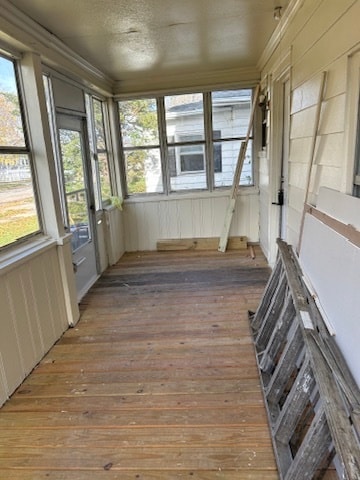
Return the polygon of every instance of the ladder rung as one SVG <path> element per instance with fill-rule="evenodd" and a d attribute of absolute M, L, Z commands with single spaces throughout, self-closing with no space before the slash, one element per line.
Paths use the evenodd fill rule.
<path fill-rule="evenodd" d="M 296 367 L 297 362 L 304 345 L 302 333 L 300 327 L 297 322 L 292 325 L 289 335 L 288 341 L 283 351 L 269 383 L 267 386 L 265 391 L 268 402 L 276 403 L 280 400 L 287 382 Z"/>
<path fill-rule="evenodd" d="M 321 406 L 316 413 L 314 418 L 292 463 L 285 476 L 284 480 L 297 480 L 312 479 L 317 469 L 328 456 L 332 440 L 325 413 L 323 407 Z"/>
<path fill-rule="evenodd" d="M 307 404 L 308 404 L 310 396 L 315 385 L 315 380 L 308 360 L 306 358 L 287 397 L 273 430 L 276 441 L 283 443 L 289 442 Z"/>

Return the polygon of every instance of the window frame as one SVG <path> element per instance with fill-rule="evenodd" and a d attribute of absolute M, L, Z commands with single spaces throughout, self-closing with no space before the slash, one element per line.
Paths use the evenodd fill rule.
<path fill-rule="evenodd" d="M 86 105 L 88 132 L 91 160 L 93 170 L 94 180 L 95 200 L 96 210 L 100 210 L 107 206 L 111 203 L 111 199 L 114 195 L 115 188 L 114 183 L 114 174 L 112 170 L 111 151 L 108 146 L 111 145 L 110 138 L 109 116 L 106 102 L 99 97 L 90 93 L 86 93 L 85 103 Z M 104 198 L 103 195 L 100 175 L 99 155 L 106 155 L 107 166 L 109 174 L 110 198 Z M 100 103 L 102 118 L 102 124 L 104 135 L 105 148 L 99 148 L 96 133 L 96 126 L 94 106 L 95 101 Z"/>
<path fill-rule="evenodd" d="M 215 173 L 223 173 L 223 159 L 222 144 L 235 141 L 243 142 L 246 138 L 246 134 L 230 138 L 220 136 L 222 131 L 218 128 L 213 132 L 212 117 L 212 104 L 211 93 L 219 91 L 244 90 L 251 90 L 250 107 L 253 103 L 254 86 L 226 86 L 221 89 L 221 85 L 212 89 L 199 91 L 195 90 L 178 92 L 132 96 L 118 96 L 116 100 L 118 113 L 121 149 L 121 162 L 124 175 L 123 189 L 125 198 L 154 195 L 161 195 L 168 196 L 177 194 L 190 193 L 212 192 L 230 189 L 232 185 L 222 186 L 215 186 Z M 201 93 L 203 100 L 204 134 L 203 141 L 187 142 L 177 141 L 175 137 L 172 142 L 167 139 L 167 127 L 165 111 L 165 97 L 171 95 L 180 95 L 184 93 L 192 94 Z M 120 110 L 119 103 L 125 101 L 153 99 L 157 102 L 157 126 L 159 134 L 159 145 L 151 145 L 131 147 L 123 145 L 122 136 L 122 128 L 119 114 Z M 156 147 L 160 148 L 163 189 L 161 193 L 146 192 L 142 193 L 129 193 L 126 172 L 125 152 L 132 150 L 142 150 Z M 204 159 L 204 170 L 182 171 L 179 164 L 178 154 L 175 155 L 177 175 L 195 175 L 201 173 L 206 175 L 206 188 L 183 189 L 171 190 L 171 179 L 174 175 L 171 172 L 169 153 L 170 148 L 178 149 L 179 146 L 203 145 Z M 255 119 L 249 139 L 251 143 L 251 184 L 240 184 L 240 188 L 256 187 L 255 170 L 255 145 L 257 141 L 257 123 Z M 214 150 L 217 146 L 220 151 L 220 159 L 219 166 L 215 166 L 215 157 Z"/>
<path fill-rule="evenodd" d="M 24 146 L 19 147 L 15 147 L 7 145 L 0 145 L 0 155 L 23 155 L 27 157 L 27 161 L 29 168 L 33 194 L 33 203 L 38 225 L 38 229 L 28 234 L 24 235 L 9 243 L 0 247 L 0 252 L 3 252 L 23 244 L 44 234 L 44 225 L 41 210 L 38 183 L 33 154 L 31 146 L 30 131 L 28 124 L 26 101 L 21 70 L 20 58 L 0 50 L 0 57 L 9 61 L 13 64 L 14 74 L 16 86 L 16 92 L 18 100 L 22 131 L 24 139 Z"/>

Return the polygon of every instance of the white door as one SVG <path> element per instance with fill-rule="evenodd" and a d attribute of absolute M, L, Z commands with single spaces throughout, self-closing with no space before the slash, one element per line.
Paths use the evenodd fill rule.
<path fill-rule="evenodd" d="M 98 277 L 95 230 L 95 215 L 94 196 L 90 163 L 89 158 L 85 118 L 61 114 L 57 116 L 57 121 L 61 159 L 63 207 L 66 226 L 72 234 L 72 242 L 73 262 L 76 279 L 78 297 L 79 301 Z"/>

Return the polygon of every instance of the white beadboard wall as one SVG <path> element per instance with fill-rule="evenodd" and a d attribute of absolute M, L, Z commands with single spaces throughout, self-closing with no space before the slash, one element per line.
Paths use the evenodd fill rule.
<path fill-rule="evenodd" d="M 114 265 L 121 257 L 125 252 L 124 232 L 123 221 L 123 212 L 114 206 L 109 207 L 105 208 L 104 215 L 105 220 L 104 229 L 104 234 L 106 241 L 106 247 L 108 259 L 108 265 Z"/>
<path fill-rule="evenodd" d="M 55 244 L 31 256 L 17 266 L 0 270 L 0 303 L 1 307 L 0 320 L 0 406 L 4 403 L 68 327 L 68 321 L 66 311 L 64 294 L 57 250 L 57 245 Z"/>
<path fill-rule="evenodd" d="M 124 203 L 124 217 L 125 251 L 138 251 L 155 250 L 157 241 L 161 239 L 173 239 L 211 237 L 219 237 L 224 223 L 225 214 L 229 199 L 229 192 L 216 193 L 190 196 L 188 195 L 162 198 L 157 197 L 129 200 Z M 230 232 L 230 236 L 247 236 L 249 241 L 259 242 L 259 198 L 258 191 L 251 187 L 248 192 L 239 195 L 237 201 Z"/>
<path fill-rule="evenodd" d="M 289 181 L 288 236 L 287 241 L 295 246 L 298 244 L 308 171 L 310 163 L 312 134 L 315 117 L 317 99 L 322 72 L 327 70 L 327 81 L 321 115 L 309 190 L 309 202 L 315 205 L 320 187 L 328 187 L 340 191 L 344 184 L 344 172 L 349 170 L 349 164 L 354 160 L 343 155 L 346 150 L 344 143 L 346 136 L 346 101 L 348 80 L 348 55 L 359 46 L 360 40 L 358 26 L 360 15 L 360 3 L 356 0 L 329 1 L 325 0 L 304 0 L 296 16 L 283 33 L 280 44 L 271 57 L 266 61 L 262 71 L 262 79 L 271 79 L 273 71 L 279 63 L 284 52 L 291 51 L 291 116 L 289 166 Z M 269 215 L 268 205 L 262 205 L 260 217 L 262 226 L 268 224 L 264 216 Z M 262 239 L 262 243 L 266 248 L 266 241 Z M 271 166 L 276 159 L 270 159 Z"/>

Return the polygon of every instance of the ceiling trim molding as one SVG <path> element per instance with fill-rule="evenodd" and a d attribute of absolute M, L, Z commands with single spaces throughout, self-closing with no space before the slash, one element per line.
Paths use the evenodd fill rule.
<path fill-rule="evenodd" d="M 133 96 L 141 96 L 158 95 L 171 92 L 187 92 L 211 90 L 215 88 L 228 88 L 251 87 L 256 85 L 260 80 L 260 71 L 255 67 L 240 67 L 235 68 L 205 72 L 191 72 L 183 74 L 167 76 L 145 77 L 141 75 L 114 83 L 114 96 L 117 98 Z"/>
<path fill-rule="evenodd" d="M 56 36 L 26 15 L 13 5 L 6 0 L 0 0 L 1 13 L 0 16 L 0 37 L 7 43 L 9 42 L 19 48 L 19 42 L 23 47 L 24 51 L 33 51 L 41 55 L 44 60 L 54 66 L 65 68 L 68 72 L 77 75 L 98 87 L 104 88 L 108 93 L 112 93 L 113 80 L 71 49 Z"/>
<path fill-rule="evenodd" d="M 285 10 L 284 14 L 281 18 L 276 28 L 264 50 L 261 56 L 257 65 L 260 71 L 264 68 L 267 62 L 279 44 L 284 35 L 284 33 L 288 28 L 289 25 L 304 3 L 304 0 L 291 0 L 288 6 Z"/>

